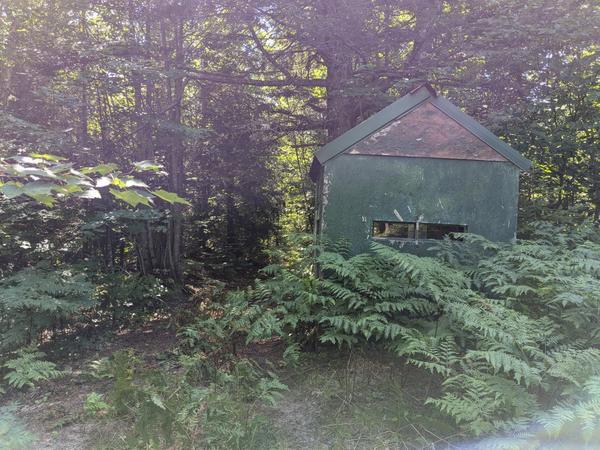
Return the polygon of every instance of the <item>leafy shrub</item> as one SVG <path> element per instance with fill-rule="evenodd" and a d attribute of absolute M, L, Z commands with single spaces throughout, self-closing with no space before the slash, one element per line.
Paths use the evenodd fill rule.
<path fill-rule="evenodd" d="M 18 351 L 15 358 L 10 359 L 1 366 L 9 372 L 4 377 L 8 385 L 18 389 L 25 387 L 34 387 L 37 382 L 44 381 L 60 377 L 64 374 L 58 369 L 54 363 L 44 360 L 45 354 L 34 348 L 26 348 Z"/>
<path fill-rule="evenodd" d="M 136 315 L 143 316 L 156 309 L 164 301 L 163 298 L 168 290 L 159 279 L 150 275 L 146 275 L 125 273 L 104 274 L 97 280 L 98 286 L 98 292 L 99 306 L 101 311 L 109 313 L 113 322 L 122 322 L 134 318 Z"/>
<path fill-rule="evenodd" d="M 27 268 L 19 271 L 10 276 L 0 280 L 0 353 L 28 344 L 38 339 L 43 331 L 50 330 L 63 326 L 79 314 L 93 305 L 94 287 L 87 279 L 86 275 L 74 267 L 55 268 L 41 264 L 35 267 Z"/>
<path fill-rule="evenodd" d="M 121 351 L 114 354 L 99 366 L 103 377 L 108 375 L 115 381 L 106 401 L 117 417 L 127 418 L 134 423 L 133 433 L 127 441 L 127 448 L 137 447 L 214 448 L 264 448 L 266 422 L 258 413 L 258 405 L 274 402 L 279 392 L 287 387 L 270 374 L 263 374 L 254 364 L 244 360 L 235 363 L 228 371 L 213 369 L 210 377 L 203 377 L 208 372 L 203 368 L 207 363 L 203 355 L 184 356 L 162 368 L 146 368 L 132 351 Z"/>
<path fill-rule="evenodd" d="M 333 250 L 307 248 L 305 258 L 290 265 L 275 265 L 264 269 L 267 279 L 257 281 L 253 288 L 233 293 L 221 316 L 225 336 L 244 333 L 248 341 L 274 336 L 295 335 L 303 345 L 313 340 L 343 346 L 355 346 L 377 341 L 410 363 L 442 378 L 440 394 L 433 394 L 427 401 L 449 415 L 474 436 L 502 432 L 526 432 L 535 423 L 540 424 L 546 437 L 565 433 L 569 424 L 582 424 L 587 431 L 574 437 L 588 442 L 600 429 L 597 407 L 600 397 L 595 389 L 600 371 L 600 315 L 600 247 L 597 229 L 588 223 L 577 228 L 538 223 L 531 232 L 532 239 L 511 244 L 496 244 L 477 236 L 465 235 L 462 241 L 444 241 L 437 247 L 437 257 L 417 257 L 374 242 L 370 253 L 348 257 L 343 245 Z"/>
<path fill-rule="evenodd" d="M 110 405 L 104 401 L 104 396 L 95 392 L 91 392 L 86 398 L 84 405 L 84 409 L 86 413 L 92 416 L 103 416 L 107 414 L 110 410 Z"/>
<path fill-rule="evenodd" d="M 287 346 L 282 355 L 282 358 L 284 365 L 292 367 L 298 366 L 301 359 L 301 350 L 300 346 L 296 343 L 292 343 Z"/>
<path fill-rule="evenodd" d="M 201 316 L 193 322 L 182 327 L 178 334 L 182 349 L 189 352 L 199 352 L 209 353 L 221 348 L 224 340 L 232 337 L 227 335 L 227 331 L 223 326 L 223 321 L 213 317 L 205 317 Z"/>

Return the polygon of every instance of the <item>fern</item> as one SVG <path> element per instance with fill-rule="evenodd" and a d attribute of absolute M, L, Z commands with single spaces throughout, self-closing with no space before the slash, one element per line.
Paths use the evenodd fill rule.
<path fill-rule="evenodd" d="M 600 354 L 596 347 L 600 344 L 600 243 L 594 227 L 568 228 L 539 223 L 528 232 L 532 239 L 510 244 L 497 244 L 469 234 L 462 236 L 462 241 L 442 241 L 435 249 L 437 257 L 418 257 L 374 242 L 369 253 L 349 257 L 347 251 L 339 252 L 318 248 L 296 265 L 269 267 L 270 278 L 257 281 L 252 289 L 232 294 L 222 318 L 229 327 L 245 334 L 248 340 L 263 338 L 271 334 L 296 337 L 302 344 L 315 337 L 320 343 L 352 347 L 371 342 L 381 343 L 408 363 L 443 378 L 440 393 L 427 400 L 473 434 L 512 432 L 511 440 L 516 432 L 528 433 L 527 428 L 543 421 L 555 436 L 577 423 L 595 434 L 596 402 L 591 398 L 592 382 L 600 373 Z M 320 269 L 320 276 L 308 270 L 316 259 Z M 542 418 L 540 409 L 549 411 Z"/>
<path fill-rule="evenodd" d="M 100 402 L 95 399 L 94 409 L 98 407 L 107 413 L 114 414 L 117 418 L 130 420 L 134 425 L 128 444 L 132 447 L 157 448 L 266 448 L 257 442 L 257 436 L 265 425 L 257 408 L 274 404 L 287 387 L 272 374 L 264 372 L 248 360 L 237 361 L 226 371 L 214 367 L 209 371 L 203 370 L 207 363 L 201 355 L 181 356 L 176 362 L 180 370 L 174 370 L 169 366 L 162 368 L 146 368 L 132 351 L 121 351 L 114 354 L 105 362 L 103 370 L 108 372 L 114 382 L 107 399 Z M 199 379 L 198 373 L 208 374 Z"/>
<path fill-rule="evenodd" d="M 580 400 L 572 403 L 562 402 L 550 410 L 539 414 L 537 419 L 543 426 L 545 431 L 550 437 L 567 436 L 576 441 L 582 440 L 587 443 L 594 439 L 595 443 L 600 435 L 600 376 L 595 376 L 588 379 L 585 383 Z"/>
<path fill-rule="evenodd" d="M 448 335 L 444 336 L 429 336 L 424 334 L 417 330 L 413 329 L 405 332 L 400 342 L 391 346 L 398 355 L 408 357 L 407 362 L 416 366 L 441 375 L 448 376 L 454 374 L 460 360 L 458 350 L 453 336 Z"/>
<path fill-rule="evenodd" d="M 294 342 L 287 346 L 283 353 L 282 357 L 283 361 L 286 366 L 296 367 L 299 363 L 301 358 L 301 347 L 296 343 Z"/>
<path fill-rule="evenodd" d="M 534 395 L 523 388 L 502 377 L 485 373 L 473 368 L 460 374 L 447 378 L 443 384 L 446 392 L 440 399 L 429 398 L 426 403 L 435 404 L 440 410 L 449 414 L 460 424 L 464 424 L 469 431 L 478 436 L 500 430 L 510 429 L 514 431 L 515 420 L 520 418 L 522 424 L 526 424 L 538 408 L 538 404 Z"/>
<path fill-rule="evenodd" d="M 465 355 L 468 360 L 482 360 L 486 362 L 493 368 L 494 374 L 501 373 L 509 374 L 519 385 L 522 381 L 527 386 L 540 384 L 541 378 L 539 369 L 530 365 L 525 360 L 507 352 L 502 349 L 488 349 L 483 351 L 469 350 Z"/>
<path fill-rule="evenodd" d="M 0 281 L 0 352 L 11 350 L 34 341 L 43 330 L 52 329 L 62 321 L 69 320 L 94 304 L 94 287 L 87 279 L 85 275 L 74 268 L 54 269 L 43 265 L 37 267 L 24 269 Z"/>
<path fill-rule="evenodd" d="M 566 348 L 568 349 L 554 351 L 549 355 L 546 375 L 572 384 L 575 389 L 581 388 L 587 380 L 594 376 L 600 376 L 600 350 L 593 348 L 576 349 L 574 348 Z"/>
<path fill-rule="evenodd" d="M 36 383 L 57 378 L 63 375 L 61 371 L 57 369 L 55 364 L 49 361 L 43 360 L 45 354 L 33 348 L 18 350 L 16 357 L 5 362 L 2 366 L 9 371 L 4 377 L 8 385 L 17 389 L 25 387 L 34 387 Z"/>

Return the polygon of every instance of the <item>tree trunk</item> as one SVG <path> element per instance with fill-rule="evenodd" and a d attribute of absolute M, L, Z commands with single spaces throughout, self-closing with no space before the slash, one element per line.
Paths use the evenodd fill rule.
<path fill-rule="evenodd" d="M 325 116 L 327 133 L 329 142 L 354 126 L 356 117 L 356 108 L 353 100 L 350 96 L 348 90 L 353 71 L 352 55 L 332 30 L 325 38 L 323 46 L 318 50 L 327 68 L 327 85 L 326 108 Z M 335 18 L 344 12 L 344 6 L 339 4 L 339 0 L 330 0 L 326 2 L 319 2 L 317 6 L 320 15 L 325 23 L 336 23 Z"/>
<path fill-rule="evenodd" d="M 89 115 L 88 106 L 87 87 L 84 81 L 84 83 L 81 88 L 79 111 L 79 129 L 77 135 L 77 140 L 79 145 L 86 147 L 89 143 L 88 124 Z"/>
<path fill-rule="evenodd" d="M 179 130 L 164 130 L 166 148 L 168 152 L 166 160 L 169 177 L 169 189 L 181 196 L 184 196 L 184 143 Z M 182 263 L 183 214 L 181 205 L 174 204 L 170 206 L 171 215 L 167 238 L 169 243 L 168 248 L 169 254 L 167 259 L 171 276 L 176 282 L 181 282 L 183 278 Z M 178 17 L 172 20 L 173 32 L 174 60 L 172 60 L 169 46 L 167 25 L 165 21 L 161 21 L 161 42 L 163 50 L 163 60 L 165 71 L 174 67 L 182 67 L 184 62 L 183 31 L 183 19 Z M 166 116 L 171 128 L 181 125 L 181 104 L 183 96 L 184 84 L 183 76 L 169 77 L 165 82 Z"/>
<path fill-rule="evenodd" d="M 354 102 L 347 89 L 347 84 L 352 75 L 352 65 L 349 57 L 347 60 L 344 54 L 339 55 L 331 54 L 325 59 L 328 73 L 327 78 L 328 84 L 327 95 L 326 127 L 328 136 L 328 140 L 332 140 L 353 127 L 357 116 Z"/>
<path fill-rule="evenodd" d="M 10 21 L 11 25 L 7 37 L 7 44 L 4 61 L 0 66 L 0 109 L 5 109 L 8 107 L 11 89 L 13 66 L 13 61 L 15 61 L 15 51 L 18 35 L 17 31 L 19 27 L 17 19 L 13 17 L 10 11 L 10 7 L 5 9 L 2 9 L 6 15 L 7 21 Z"/>

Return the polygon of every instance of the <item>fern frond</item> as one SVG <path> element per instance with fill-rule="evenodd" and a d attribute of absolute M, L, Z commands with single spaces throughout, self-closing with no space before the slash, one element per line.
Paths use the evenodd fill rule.
<path fill-rule="evenodd" d="M 2 366 L 10 371 L 3 377 L 9 385 L 15 388 L 20 389 L 26 386 L 30 387 L 34 387 L 36 383 L 57 378 L 62 376 L 64 373 L 57 369 L 55 364 L 49 361 L 43 360 L 45 354 L 35 349 L 27 348 L 18 351 L 16 357 L 4 363 Z"/>

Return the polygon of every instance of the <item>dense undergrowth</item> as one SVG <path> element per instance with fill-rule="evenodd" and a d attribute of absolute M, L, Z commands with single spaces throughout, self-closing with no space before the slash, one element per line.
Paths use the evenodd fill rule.
<path fill-rule="evenodd" d="M 272 436 L 264 431 L 268 428 L 264 418 L 258 410 L 262 404 L 273 404 L 282 390 L 287 388 L 275 377 L 248 360 L 225 361 L 217 367 L 203 352 L 184 353 L 171 357 L 158 367 L 149 367 L 132 351 L 123 350 L 95 363 L 91 375 L 112 380 L 112 387 L 106 397 L 92 392 L 86 400 L 85 408 L 88 413 L 96 417 L 112 417 L 127 424 L 132 429 L 101 443 L 101 448 L 264 448 L 272 445 Z"/>
<path fill-rule="evenodd" d="M 370 253 L 351 256 L 343 242 L 322 247 L 301 239 L 279 264 L 268 266 L 252 286 L 223 297 L 203 300 L 196 318 L 181 318 L 178 348 L 156 366 L 149 366 L 132 352 L 121 352 L 97 363 L 89 374 L 110 380 L 112 386 L 106 395 L 91 393 L 84 408 L 97 419 L 113 418 L 127 425 L 129 430 L 105 446 L 130 448 L 265 448 L 278 445 L 261 409 L 274 402 L 285 387 L 272 372 L 234 354 L 241 345 L 275 337 L 287 343 L 280 364 L 294 367 L 305 350 L 318 350 L 323 346 L 355 349 L 376 346 L 398 357 L 398 361 L 423 371 L 426 382 L 435 385 L 424 402 L 446 416 L 483 448 L 536 448 L 559 439 L 572 445 L 586 445 L 600 439 L 600 237 L 594 224 L 575 225 L 538 222 L 528 226 L 527 239 L 504 244 L 490 242 L 474 234 L 438 243 L 430 257 L 420 257 L 374 243 Z M 19 353 L 12 363 L 4 363 L 5 379 L 15 387 L 23 387 L 61 374 L 32 350 Z M 2 423 L 14 419 L 7 410 Z M 129 297 L 126 292 L 110 298 Z"/>
<path fill-rule="evenodd" d="M 477 436 L 499 435 L 512 438 L 504 442 L 519 446 L 519 441 L 540 443 L 559 437 L 583 444 L 596 441 L 600 436 L 600 352 L 598 348 L 600 311 L 600 241 L 596 226 L 585 224 L 576 228 L 537 223 L 531 227 L 530 239 L 511 244 L 496 244 L 474 235 L 464 235 L 462 241 L 444 241 L 434 249 L 435 257 L 417 257 L 374 242 L 370 253 L 349 257 L 341 244 L 328 249 L 307 245 L 304 257 L 289 265 L 276 265 L 265 268 L 265 279 L 257 281 L 252 288 L 232 294 L 218 323 L 223 326 L 219 334 L 233 337 L 244 332 L 248 341 L 275 336 L 290 339 L 291 349 L 329 343 L 353 348 L 374 340 L 406 361 L 442 379 L 440 393 L 426 400 L 451 417 L 470 434 Z M 214 318 L 198 322 L 197 327 L 215 326 Z M 319 277 L 313 269 L 315 263 L 319 270 Z"/>
<path fill-rule="evenodd" d="M 0 280 L 0 357 L 24 346 L 41 344 L 60 335 L 67 335 L 86 327 L 92 327 L 103 324 L 115 327 L 124 327 L 141 320 L 160 309 L 168 292 L 167 288 L 157 277 L 123 273 L 96 273 L 81 265 L 52 264 L 46 261 L 35 266 L 22 269 Z"/>

